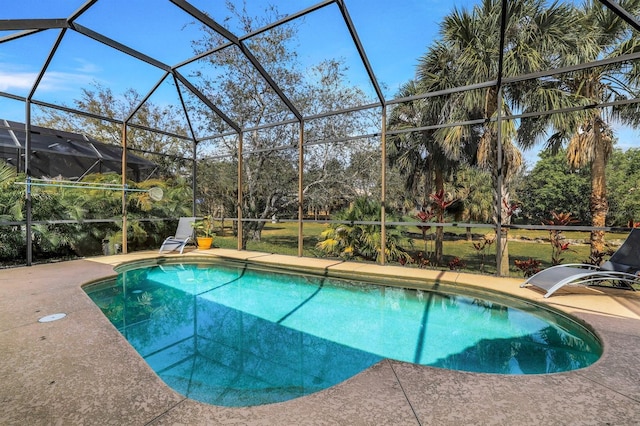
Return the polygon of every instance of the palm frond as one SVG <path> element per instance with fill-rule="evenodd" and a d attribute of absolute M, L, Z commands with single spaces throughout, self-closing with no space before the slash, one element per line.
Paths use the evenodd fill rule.
<path fill-rule="evenodd" d="M 16 171 L 14 167 L 8 164 L 3 161 L 0 161 L 0 185 L 1 185 L 11 180 L 15 179 L 16 175 L 17 177 Z"/>

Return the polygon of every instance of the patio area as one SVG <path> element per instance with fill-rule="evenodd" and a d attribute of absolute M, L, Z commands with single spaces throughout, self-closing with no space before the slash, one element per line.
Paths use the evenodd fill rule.
<path fill-rule="evenodd" d="M 285 256 L 243 251 L 216 249 L 208 251 L 191 251 L 184 256 L 219 256 L 296 267 L 315 268 L 346 276 L 363 272 L 384 276 L 432 279 L 492 289 L 552 305 L 588 323 L 602 339 L 605 352 L 600 360 L 588 368 L 566 373 L 529 376 L 507 376 L 471 373 L 439 369 L 390 360 L 385 360 L 344 382 L 329 389 L 284 403 L 244 408 L 233 408 L 213 406 L 186 399 L 164 384 L 82 290 L 83 284 L 114 275 L 113 267 L 123 262 L 157 257 L 155 252 L 110 256 L 0 270 L 0 375 L 2 379 L 0 425 L 97 424 L 101 425 L 228 424 L 259 425 L 453 425 L 469 424 L 540 425 L 640 425 L 640 292 L 596 288 L 562 289 L 549 299 L 543 299 L 542 293 L 531 288 L 519 289 L 520 280 L 469 274 Z M 39 324 L 38 318 L 60 312 L 68 314 L 62 320 Z"/>

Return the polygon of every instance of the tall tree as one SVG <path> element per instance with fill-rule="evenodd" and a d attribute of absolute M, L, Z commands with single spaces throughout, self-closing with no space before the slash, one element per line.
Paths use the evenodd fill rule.
<path fill-rule="evenodd" d="M 444 90 L 493 80 L 502 75 L 513 76 L 548 69 L 556 64 L 557 55 L 572 51 L 577 41 L 567 33 L 572 16 L 569 7 L 555 3 L 547 7 L 544 0 L 526 0 L 506 3 L 506 27 L 502 66 L 500 71 L 500 47 L 501 0 L 484 0 L 471 10 L 457 9 L 444 18 L 441 28 L 442 39 L 433 45 L 420 61 L 418 68 L 418 77 L 424 91 Z M 512 108 L 521 102 L 522 90 L 517 84 L 462 91 L 445 95 L 439 123 L 450 125 L 437 131 L 436 136 L 447 151 L 456 156 L 464 147 L 477 146 L 477 161 L 480 166 L 492 171 L 493 185 L 496 191 L 495 205 L 503 225 L 508 225 L 510 221 L 511 202 L 508 188 L 510 180 L 515 176 L 522 163 L 522 157 L 515 145 L 516 127 L 513 121 L 503 120 L 501 129 L 498 133 L 497 116 L 511 114 Z M 506 234 L 501 236 L 501 275 L 508 275 L 509 262 Z M 502 145 L 502 164 L 497 163 L 498 144 Z M 483 123 L 474 125 L 454 125 L 476 119 Z"/>
<path fill-rule="evenodd" d="M 348 86 L 345 77 L 346 68 L 341 62 L 334 60 L 327 60 L 313 67 L 306 74 L 312 78 L 307 79 L 298 99 L 306 115 L 317 115 L 321 117 L 305 122 L 305 147 L 303 192 L 305 201 L 316 205 L 323 204 L 328 207 L 335 203 L 334 207 L 342 207 L 345 202 L 352 201 L 359 196 L 379 196 L 379 141 L 368 137 L 339 142 L 342 137 L 370 133 L 368 122 L 379 128 L 379 124 L 373 111 L 359 111 L 331 116 L 322 116 L 325 112 L 339 110 L 348 105 L 365 103 L 365 95 L 357 88 Z M 323 203 L 316 202 L 325 199 Z"/>
<path fill-rule="evenodd" d="M 390 137 L 388 150 L 390 166 L 396 168 L 405 179 L 405 190 L 414 203 L 421 212 L 428 213 L 438 208 L 432 205 L 431 193 L 445 193 L 445 183 L 450 177 L 452 172 L 456 167 L 461 155 L 447 153 L 441 144 L 440 140 L 436 138 L 434 130 L 424 130 L 397 134 Z M 399 130 L 417 128 L 430 125 L 438 120 L 438 111 L 439 105 L 437 101 L 430 101 L 418 100 L 405 102 L 397 105 L 392 109 L 389 118 L 389 130 Z M 435 263 L 439 265 L 442 261 L 444 232 L 443 227 L 437 227 L 435 243 Z M 401 86 L 398 97 L 402 98 L 414 96 L 421 92 L 417 81 L 413 80 Z"/>
<path fill-rule="evenodd" d="M 640 223 L 640 149 L 636 148 L 623 151 L 620 149 L 614 149 L 607 167 L 607 188 L 610 205 L 608 220 L 613 226 L 626 226 Z"/>
<path fill-rule="evenodd" d="M 459 201 L 452 205 L 451 210 L 455 211 L 457 215 L 456 220 L 460 220 L 469 222 L 474 221 L 485 223 L 489 222 L 493 214 L 493 191 L 491 187 L 491 177 L 489 173 L 484 170 L 468 165 L 464 165 L 456 169 L 453 181 L 454 189 L 454 198 Z M 461 208 L 457 206 L 460 204 Z"/>
<path fill-rule="evenodd" d="M 541 130 L 550 129 L 551 136 L 546 139 L 548 148 L 555 152 L 565 143 L 568 163 L 575 169 L 590 167 L 591 182 L 590 209 L 592 227 L 605 227 L 608 205 L 606 186 L 606 166 L 613 148 L 615 122 L 634 125 L 638 125 L 637 106 L 627 107 L 590 108 L 575 112 L 549 115 L 522 121 L 520 140 L 523 144 L 532 145 L 536 140 L 535 135 L 544 135 Z M 597 66 L 539 81 L 524 100 L 525 111 L 544 111 L 563 106 L 584 106 L 637 97 L 638 90 L 638 65 L 621 62 L 604 66 Z M 622 19 L 600 1 L 586 0 L 581 7 L 572 10 L 573 22 L 565 28 L 579 37 L 580 42 L 574 51 L 560 57 L 564 65 L 573 65 L 611 58 L 640 51 L 640 37 Z M 591 255 L 595 258 L 605 251 L 604 230 L 593 230 L 591 234 Z M 617 3 L 634 17 L 640 15 L 640 0 L 624 0 Z"/>
<path fill-rule="evenodd" d="M 529 223 L 538 224 L 544 223 L 553 211 L 569 213 L 582 224 L 590 222 L 589 203 L 585 196 L 589 189 L 589 171 L 585 168 L 573 171 L 566 162 L 566 152 L 562 150 L 555 154 L 547 151 L 541 152 L 538 161 L 532 169 L 528 172 L 521 189 L 518 193 L 523 214 Z"/>
<path fill-rule="evenodd" d="M 296 43 L 297 31 L 293 23 L 275 27 L 246 39 L 242 47 L 234 46 L 218 49 L 229 41 L 209 28 L 205 37 L 195 42 L 196 53 L 215 52 L 205 57 L 202 69 L 194 74 L 200 79 L 200 90 L 241 129 L 249 129 L 268 124 L 291 120 L 295 117 L 287 104 L 287 99 L 305 116 L 337 109 L 346 102 L 353 104 L 365 104 L 363 92 L 348 85 L 345 79 L 344 65 L 339 61 L 325 61 L 306 69 L 302 68 L 292 47 Z M 280 214 L 297 205 L 298 154 L 299 126 L 288 124 L 243 132 L 243 215 L 243 248 L 249 238 L 259 240 L 265 223 L 274 215 Z M 335 180 L 328 174 L 344 171 L 351 162 L 350 145 L 334 145 L 331 151 L 327 146 L 306 148 L 305 164 L 310 173 L 305 176 L 303 194 L 313 193 L 314 189 Z M 362 132 L 362 116 L 348 117 L 324 117 L 305 123 L 304 143 L 317 144 Z M 269 7 L 261 17 L 251 17 L 244 8 L 237 8 L 227 1 L 228 10 L 241 25 L 241 31 L 248 34 L 279 18 L 276 7 Z M 223 138 L 215 148 L 217 154 L 238 158 L 237 140 Z M 246 52 L 254 57 L 277 85 L 280 94 L 248 58 Z M 209 131 L 221 130 L 221 119 L 208 111 L 202 111 L 209 115 Z M 339 148 L 341 167 L 326 167 L 337 165 L 335 153 Z"/>

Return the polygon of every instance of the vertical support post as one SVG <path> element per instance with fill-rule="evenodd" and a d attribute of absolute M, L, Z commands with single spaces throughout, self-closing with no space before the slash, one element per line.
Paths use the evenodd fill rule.
<path fill-rule="evenodd" d="M 303 180 L 304 176 L 303 168 L 304 166 L 304 148 L 303 144 L 304 138 L 304 121 L 300 121 L 299 133 L 298 148 L 299 161 L 298 164 L 299 169 L 298 178 L 298 256 L 303 257 L 304 242 L 303 229 L 304 205 L 304 196 L 303 192 L 304 184 Z"/>
<path fill-rule="evenodd" d="M 126 192 L 127 184 L 127 127 L 126 122 L 123 121 L 122 126 L 122 171 L 121 169 L 122 178 L 122 251 L 123 255 L 128 253 L 127 240 L 128 240 L 127 233 L 127 190 Z"/>
<path fill-rule="evenodd" d="M 243 224 L 242 219 L 243 215 L 242 211 L 243 195 L 243 133 L 239 131 L 238 136 L 238 148 L 237 152 L 238 158 L 237 181 L 237 248 L 239 251 L 242 250 L 243 233 Z"/>
<path fill-rule="evenodd" d="M 27 266 L 31 266 L 33 254 L 32 242 L 32 208 L 31 185 L 30 157 L 31 155 L 31 101 L 37 88 L 42 80 L 47 69 L 50 64 L 57 49 L 67 29 L 63 28 L 60 32 L 54 44 L 30 91 L 25 102 L 25 129 L 26 133 L 25 138 L 25 172 L 27 176 L 27 181 L 25 193 L 26 226 Z"/>
<path fill-rule="evenodd" d="M 31 153 L 31 104 L 30 99 L 27 99 L 25 103 L 25 133 L 24 169 L 27 176 L 27 181 L 25 189 L 26 230 L 26 265 L 31 266 L 33 261 L 32 220 L 32 208 L 31 185 L 30 159 Z"/>
<path fill-rule="evenodd" d="M 197 194 L 196 195 L 197 187 L 197 143 L 194 138 L 193 150 L 192 155 L 193 155 L 192 160 L 192 214 L 195 218 L 196 214 Z"/>
<path fill-rule="evenodd" d="M 381 244 L 380 262 L 383 266 L 386 262 L 386 191 L 387 193 L 386 182 L 387 155 L 386 150 L 386 124 L 387 120 L 386 113 L 386 105 L 382 105 L 381 139 Z"/>
<path fill-rule="evenodd" d="M 496 145 L 496 162 L 494 174 L 496 172 L 496 196 L 495 200 L 496 220 L 496 276 L 502 276 L 502 262 L 503 252 L 508 241 L 502 239 L 503 229 L 502 225 L 503 219 L 503 181 L 504 171 L 503 167 L 502 132 L 502 107 L 503 101 L 502 96 L 502 82 L 504 63 L 504 51 L 506 34 L 507 8 L 507 1 L 503 1 L 501 7 L 500 39 L 499 46 L 499 58 L 497 82 L 497 127 L 496 136 L 497 140 Z"/>
<path fill-rule="evenodd" d="M 504 248 L 503 240 L 502 236 L 503 232 L 502 226 L 503 216 L 503 209 L 502 205 L 503 199 L 503 171 L 502 132 L 502 115 L 501 111 L 502 93 L 502 88 L 498 87 L 498 96 L 497 127 L 496 138 L 497 136 L 496 161 L 496 195 L 495 199 L 496 221 L 496 276 L 502 276 L 502 256 Z"/>

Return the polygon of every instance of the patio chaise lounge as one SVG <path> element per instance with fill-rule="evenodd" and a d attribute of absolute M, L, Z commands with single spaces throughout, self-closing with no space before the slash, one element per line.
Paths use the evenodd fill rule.
<path fill-rule="evenodd" d="M 640 267 L 640 228 L 634 228 L 625 241 L 611 257 L 611 258 L 600 266 L 585 264 L 567 264 L 552 266 L 528 278 L 520 287 L 531 285 L 546 290 L 545 298 L 547 298 L 560 288 L 566 285 L 596 285 L 607 281 L 611 282 L 617 287 L 625 287 L 635 291 L 632 284 L 639 283 Z"/>
<path fill-rule="evenodd" d="M 167 237 L 162 244 L 159 251 L 161 254 L 164 250 L 169 251 L 179 250 L 182 255 L 184 248 L 189 242 L 193 242 L 193 235 L 194 231 L 193 224 L 197 218 L 194 217 L 180 217 L 175 235 Z"/>

